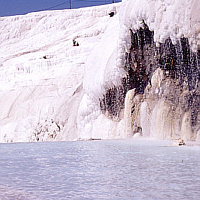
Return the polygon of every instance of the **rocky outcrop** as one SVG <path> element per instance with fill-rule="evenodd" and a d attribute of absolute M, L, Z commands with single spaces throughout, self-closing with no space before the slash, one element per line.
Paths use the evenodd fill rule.
<path fill-rule="evenodd" d="M 140 109 L 140 112 L 132 112 L 132 116 L 136 119 L 137 123 L 133 123 L 132 129 L 134 134 L 135 130 L 141 127 L 143 135 L 167 139 L 171 138 L 175 139 L 180 137 L 189 140 L 196 140 L 198 137 L 200 126 L 200 87 L 199 89 L 200 81 L 200 62 L 199 52 L 194 53 L 190 50 L 190 46 L 187 38 L 181 38 L 174 46 L 170 38 L 169 38 L 157 48 L 153 40 L 153 32 L 150 31 L 144 22 L 144 26 L 134 34 L 131 30 L 132 38 L 132 43 L 130 51 L 127 56 L 127 68 L 129 71 L 129 77 L 131 88 L 135 88 L 136 91 L 135 98 L 142 93 L 143 97 L 136 106 L 134 98 L 133 100 L 134 110 Z"/>
<path fill-rule="evenodd" d="M 126 56 L 126 63 L 125 67 L 127 72 L 127 76 L 122 82 L 122 86 L 108 90 L 103 99 L 100 100 L 100 107 L 104 113 L 109 113 L 109 116 L 120 119 L 120 113 L 124 112 L 125 128 L 128 138 L 138 132 L 143 135 L 166 139 L 174 139 L 183 138 L 186 140 L 198 140 L 200 132 L 200 73 L 200 51 L 192 52 L 187 38 L 182 37 L 174 46 L 170 38 L 157 46 L 154 40 L 154 32 L 151 32 L 143 20 L 143 27 L 136 32 L 130 30 L 131 38 L 131 46 Z"/>

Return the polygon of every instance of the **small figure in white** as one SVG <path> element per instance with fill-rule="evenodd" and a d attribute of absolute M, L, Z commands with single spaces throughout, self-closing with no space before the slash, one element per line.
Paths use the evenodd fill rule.
<path fill-rule="evenodd" d="M 179 146 L 186 145 L 183 139 L 180 138 L 178 141 L 178 144 Z"/>

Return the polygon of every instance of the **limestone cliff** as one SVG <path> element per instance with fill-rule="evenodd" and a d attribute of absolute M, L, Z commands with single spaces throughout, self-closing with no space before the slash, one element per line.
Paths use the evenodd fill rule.
<path fill-rule="evenodd" d="M 122 86 L 108 90 L 106 94 L 102 100 L 100 105 L 103 112 L 115 119 L 121 119 L 120 114 L 124 113 L 126 136 L 130 137 L 139 132 L 144 136 L 150 136 L 165 139 L 175 139 L 182 138 L 186 140 L 199 140 L 200 136 L 200 77 L 200 51 L 192 52 L 187 38 L 182 37 L 174 46 L 170 38 L 159 44 L 159 48 L 154 41 L 154 32 L 150 30 L 143 20 L 143 27 L 134 32 L 130 29 L 131 39 L 131 46 L 126 56 L 126 61 L 125 68 L 127 72 L 127 77 L 122 81 Z"/>

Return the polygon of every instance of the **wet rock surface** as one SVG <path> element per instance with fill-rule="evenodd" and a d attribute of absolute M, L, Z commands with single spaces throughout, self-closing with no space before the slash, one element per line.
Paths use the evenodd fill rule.
<path fill-rule="evenodd" d="M 122 85 L 108 90 L 103 99 L 100 100 L 100 104 L 101 110 L 105 113 L 109 113 L 109 116 L 116 118 L 116 116 L 120 119 L 120 114 L 125 107 L 125 96 L 129 90 L 134 89 L 135 93 L 132 99 L 132 108 L 130 110 L 132 121 L 129 125 L 131 126 L 132 136 L 136 133 L 138 129 L 146 136 L 153 136 L 161 138 L 173 138 L 175 139 L 181 137 L 187 140 L 197 140 L 200 127 L 200 63 L 200 51 L 192 52 L 187 38 L 183 37 L 174 45 L 169 37 L 165 42 L 158 45 L 154 42 L 154 32 L 150 31 L 148 27 L 143 21 L 143 28 L 141 28 L 135 33 L 130 29 L 131 39 L 131 46 L 126 55 L 126 63 L 125 68 L 127 72 L 127 77 L 122 81 Z"/>

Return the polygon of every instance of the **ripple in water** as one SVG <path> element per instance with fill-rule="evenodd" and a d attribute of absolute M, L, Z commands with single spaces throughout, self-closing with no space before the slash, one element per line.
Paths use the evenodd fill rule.
<path fill-rule="evenodd" d="M 0 199 L 30 200 L 35 199 L 42 200 L 51 199 L 49 200 L 76 199 L 172 199 L 198 199 L 200 195 L 200 147 L 177 146 L 177 147 L 167 146 L 172 143 L 168 141 L 140 140 L 109 140 L 105 141 L 66 142 L 46 143 L 31 143 L 9 144 L 0 144 L 0 169 L 1 173 L 0 192 Z"/>

